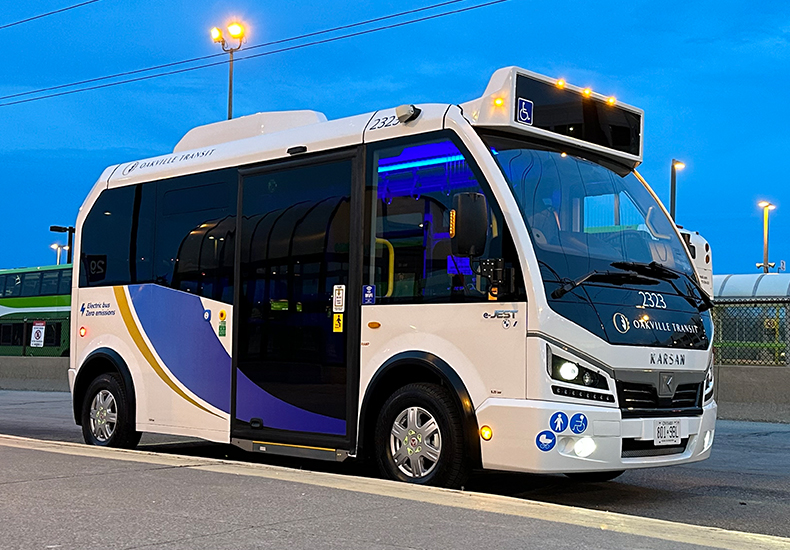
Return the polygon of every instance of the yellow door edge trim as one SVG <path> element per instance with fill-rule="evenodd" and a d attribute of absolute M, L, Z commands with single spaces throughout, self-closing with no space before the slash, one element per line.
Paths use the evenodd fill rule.
<path fill-rule="evenodd" d="M 334 452 L 336 451 L 336 449 L 307 446 L 291 444 L 279 443 L 260 441 L 253 441 L 253 444 L 264 445 L 269 445 L 285 447 L 304 449 Z"/>

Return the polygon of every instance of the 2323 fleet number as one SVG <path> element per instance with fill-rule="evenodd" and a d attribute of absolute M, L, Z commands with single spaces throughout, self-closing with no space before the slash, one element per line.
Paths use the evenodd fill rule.
<path fill-rule="evenodd" d="M 640 291 L 639 290 L 639 294 L 642 298 L 642 308 L 649 308 L 666 309 L 667 305 L 662 294 Z"/>

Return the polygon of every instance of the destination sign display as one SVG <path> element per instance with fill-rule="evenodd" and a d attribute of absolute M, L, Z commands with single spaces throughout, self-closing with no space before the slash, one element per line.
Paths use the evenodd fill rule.
<path fill-rule="evenodd" d="M 531 126 L 636 156 L 641 156 L 641 134 L 642 118 L 640 114 L 594 96 L 591 92 L 587 94 L 567 87 L 531 78 L 518 73 L 516 80 L 514 104 L 514 119 L 517 124 Z"/>

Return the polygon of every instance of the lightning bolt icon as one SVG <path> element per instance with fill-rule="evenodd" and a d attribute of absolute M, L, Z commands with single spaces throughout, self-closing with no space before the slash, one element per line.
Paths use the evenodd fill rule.
<path fill-rule="evenodd" d="M 80 311 L 82 316 L 83 315 L 84 315 L 85 308 L 85 304 L 83 303 L 81 306 Z"/>

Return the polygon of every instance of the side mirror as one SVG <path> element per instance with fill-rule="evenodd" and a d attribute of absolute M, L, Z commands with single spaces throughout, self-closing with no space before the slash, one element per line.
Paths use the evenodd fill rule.
<path fill-rule="evenodd" d="M 453 209 L 450 214 L 450 233 L 453 255 L 474 258 L 482 256 L 484 252 L 486 244 L 489 224 L 487 203 L 484 195 L 480 193 L 465 192 L 456 194 L 453 198 Z"/>

